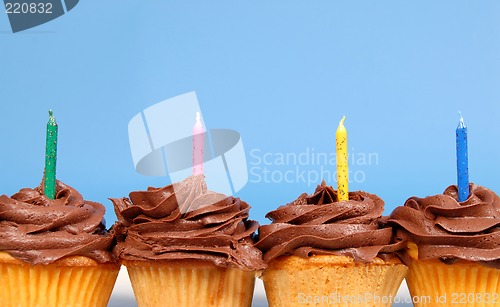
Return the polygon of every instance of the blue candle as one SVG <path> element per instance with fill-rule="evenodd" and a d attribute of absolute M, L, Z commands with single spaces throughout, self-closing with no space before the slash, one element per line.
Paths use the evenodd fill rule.
<path fill-rule="evenodd" d="M 456 130 L 456 145 L 457 167 L 458 196 L 459 202 L 465 201 L 469 196 L 469 185 L 468 162 L 468 157 L 467 134 L 467 128 L 464 123 L 462 115 L 460 113 L 460 121 L 458 126 Z"/>

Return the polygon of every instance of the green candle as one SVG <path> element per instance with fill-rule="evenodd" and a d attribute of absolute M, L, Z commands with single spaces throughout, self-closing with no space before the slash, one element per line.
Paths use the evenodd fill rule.
<path fill-rule="evenodd" d="M 47 124 L 46 141 L 45 169 L 44 174 L 44 195 L 50 199 L 54 199 L 56 194 L 56 170 L 57 148 L 57 143 L 58 127 L 55 118 L 54 118 L 52 110 L 49 110 L 49 120 Z"/>

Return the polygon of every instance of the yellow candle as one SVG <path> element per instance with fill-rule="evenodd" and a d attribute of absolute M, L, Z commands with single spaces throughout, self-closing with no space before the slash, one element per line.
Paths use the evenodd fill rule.
<path fill-rule="evenodd" d="M 347 136 L 347 132 L 345 126 L 344 127 L 345 115 L 341 120 L 337 129 L 336 134 L 336 153 L 337 171 L 338 193 L 338 201 L 345 201 L 349 199 L 348 194 L 348 165 Z"/>

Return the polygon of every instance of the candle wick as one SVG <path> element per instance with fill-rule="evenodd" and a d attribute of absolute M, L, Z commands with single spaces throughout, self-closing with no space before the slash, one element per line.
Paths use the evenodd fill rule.
<path fill-rule="evenodd" d="M 461 111 L 458 111 L 458 112 L 460 116 L 459 124 L 459 128 L 465 128 L 465 125 L 463 117 Z"/>
<path fill-rule="evenodd" d="M 196 123 L 199 123 L 200 121 L 200 112 L 196 112 Z"/>
<path fill-rule="evenodd" d="M 344 125 L 344 123 L 346 116 L 344 115 L 341 120 L 340 123 L 340 125 Z"/>
<path fill-rule="evenodd" d="M 51 117 L 53 117 L 53 113 L 52 109 L 49 109 L 48 113 L 49 111 L 49 117 L 53 118 Z"/>

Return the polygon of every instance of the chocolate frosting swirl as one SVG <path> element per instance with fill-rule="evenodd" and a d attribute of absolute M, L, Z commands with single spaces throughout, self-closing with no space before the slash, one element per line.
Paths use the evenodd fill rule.
<path fill-rule="evenodd" d="M 261 252 L 253 246 L 253 236 L 259 225 L 256 221 L 248 220 L 250 206 L 240 199 L 207 190 L 203 175 L 189 177 L 181 182 L 161 188 L 149 188 L 145 191 L 131 192 L 130 198 L 112 199 L 118 219 L 116 230 L 120 233 L 115 251 L 118 256 L 127 260 L 176 260 L 189 259 L 209 261 L 220 267 L 234 266 L 247 271 L 259 270 L 265 268 Z"/>
<path fill-rule="evenodd" d="M 384 203 L 378 196 L 361 191 L 350 192 L 348 201 L 338 201 L 337 192 L 323 181 L 316 189 L 315 193 L 311 195 L 304 193 L 296 200 L 273 211 L 266 215 L 273 223 L 259 227 L 259 235 L 260 239 L 255 245 L 264 252 L 264 260 L 269 261 L 283 255 L 294 255 L 306 258 L 314 255 L 326 254 L 351 256 L 358 262 L 371 262 L 376 256 L 389 257 L 391 253 L 402 248 L 402 244 L 391 244 L 392 236 L 392 228 L 387 226 L 383 217 Z"/>
<path fill-rule="evenodd" d="M 458 203 L 458 187 L 454 185 L 448 187 L 443 194 L 422 198 L 412 197 L 407 200 L 404 205 L 396 208 L 391 215 L 389 222 L 397 228 L 397 240 L 405 242 L 414 242 L 418 247 L 418 258 L 422 260 L 439 259 L 446 263 L 451 263 L 460 259 L 478 262 L 491 266 L 500 267 L 500 198 L 492 190 L 470 183 L 470 195 L 466 201 Z"/>
<path fill-rule="evenodd" d="M 105 209 L 103 205 L 95 202 L 85 201 L 80 193 L 73 188 L 57 180 L 56 187 L 56 198 L 52 200 L 43 195 L 43 189 L 41 185 L 33 189 L 29 188 L 24 188 L 10 197 L 4 195 L 0 196 L 0 250 L 8 253 L 13 257 L 32 264 L 49 264 L 67 256 L 86 256 L 100 263 L 114 262 L 115 260 L 111 253 L 114 236 L 106 231 L 104 217 Z"/>

